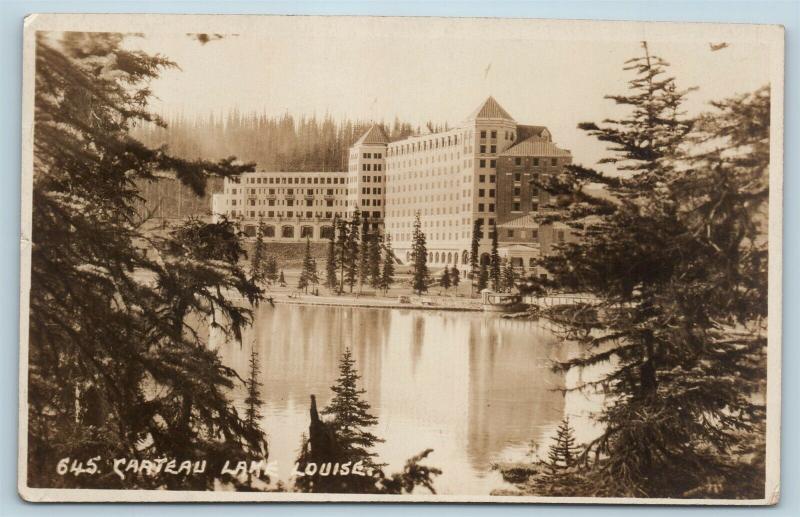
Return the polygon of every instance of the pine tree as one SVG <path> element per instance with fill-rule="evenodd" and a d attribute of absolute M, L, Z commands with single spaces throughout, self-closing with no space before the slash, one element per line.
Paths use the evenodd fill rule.
<path fill-rule="evenodd" d="M 343 258 L 344 262 L 344 281 L 349 287 L 351 294 L 358 279 L 359 271 L 359 236 L 361 225 L 361 219 L 360 210 L 356 207 L 352 218 L 350 222 L 350 227 L 347 236 L 346 249 L 346 253 Z"/>
<path fill-rule="evenodd" d="M 318 280 L 315 262 L 311 254 L 310 238 L 307 237 L 307 241 L 305 251 L 301 272 L 298 281 L 298 289 L 302 289 L 307 294 L 309 285 L 319 282 Z"/>
<path fill-rule="evenodd" d="M 261 391 L 262 384 L 259 380 L 260 371 L 260 364 L 258 351 L 254 343 L 252 346 L 249 362 L 249 373 L 246 383 L 247 396 L 244 401 L 246 406 L 245 421 L 252 427 L 259 427 L 262 416 L 261 411 L 263 404 L 261 397 Z"/>
<path fill-rule="evenodd" d="M 581 166 L 571 167 L 566 174 L 543 181 L 539 188 L 573 199 L 564 216 L 581 237 L 542 261 L 560 289 L 590 293 L 599 300 L 591 306 L 593 318 L 582 322 L 563 321 L 569 328 L 580 327 L 585 354 L 559 364 L 560 369 L 583 368 L 615 359 L 615 367 L 598 381 L 579 385 L 584 390 L 601 384 L 610 402 L 596 417 L 605 430 L 587 446 L 587 457 L 594 458 L 586 478 L 609 495 L 672 497 L 713 493 L 710 480 L 721 479 L 753 496 L 763 497 L 763 468 L 745 466 L 736 449 L 763 429 L 763 405 L 751 397 L 764 377 L 763 358 L 766 334 L 762 319 L 766 314 L 766 246 L 766 228 L 758 214 L 764 213 L 768 196 L 769 90 L 714 104 L 717 111 L 693 121 L 684 118 L 680 107 L 687 91 L 678 89 L 665 61 L 651 54 L 645 42 L 642 55 L 627 62 L 626 69 L 634 73 L 628 94 L 608 97 L 632 112 L 624 119 L 607 121 L 604 126 L 585 122 L 579 126 L 610 146 L 611 155 L 603 160 L 625 174 L 611 177 Z M 580 188 L 587 182 L 601 183 L 617 204 L 590 196 Z M 594 215 L 591 225 L 585 222 L 586 215 Z"/>
<path fill-rule="evenodd" d="M 370 286 L 376 289 L 380 288 L 381 280 L 381 238 L 379 234 L 376 233 L 371 236 L 369 241 L 368 262 L 367 268 L 368 270 L 370 282 Z"/>
<path fill-rule="evenodd" d="M 562 421 L 557 429 L 553 444 L 549 447 L 548 454 L 547 467 L 551 475 L 555 475 L 561 470 L 572 468 L 577 462 L 581 449 L 575 442 L 574 431 L 570 424 L 567 416 Z"/>
<path fill-rule="evenodd" d="M 451 279 L 449 270 L 445 267 L 442 271 L 439 280 L 439 285 L 447 291 L 451 286 Z"/>
<path fill-rule="evenodd" d="M 378 423 L 378 419 L 369 412 L 370 404 L 361 397 L 367 392 L 358 386 L 359 375 L 351 351 L 348 347 L 342 355 L 339 364 L 339 376 L 335 384 L 331 388 L 335 395 L 327 407 L 322 411 L 322 415 L 329 415 L 333 417 L 333 425 L 339 446 L 344 450 L 348 458 L 354 462 L 362 460 L 369 461 L 376 455 L 372 448 L 378 443 L 384 441 L 367 430 Z"/>
<path fill-rule="evenodd" d="M 328 252 L 326 260 L 326 269 L 325 286 L 330 290 L 336 290 L 338 285 L 337 276 L 336 246 L 335 235 L 338 225 L 338 218 L 334 218 L 333 224 L 332 226 L 334 233 L 331 237 L 328 249 Z"/>
<path fill-rule="evenodd" d="M 371 234 L 369 230 L 369 222 L 366 216 L 362 221 L 359 250 L 358 263 L 358 272 L 359 292 L 363 289 L 364 284 L 368 283 L 369 279 L 369 263 L 370 257 L 369 252 L 370 248 Z"/>
<path fill-rule="evenodd" d="M 487 266 L 485 263 L 480 265 L 477 283 L 477 288 L 479 292 L 480 292 L 487 288 L 489 279 L 489 275 Z"/>
<path fill-rule="evenodd" d="M 471 240 L 470 254 L 469 258 L 470 262 L 470 279 L 472 279 L 472 285 L 474 286 L 477 279 L 480 259 L 479 254 L 479 246 L 482 233 L 481 227 L 482 223 L 482 219 L 476 219 L 473 224 Z"/>
<path fill-rule="evenodd" d="M 380 287 L 384 292 L 384 296 L 388 291 L 388 290 L 394 283 L 395 260 L 393 250 L 391 244 L 391 238 L 389 233 L 386 232 L 383 245 L 384 253 L 383 265 L 380 279 Z"/>
<path fill-rule="evenodd" d="M 450 271 L 450 282 L 453 287 L 456 288 L 459 286 L 460 280 L 460 274 L 456 266 L 454 265 L 453 265 Z"/>
<path fill-rule="evenodd" d="M 338 220 L 338 226 L 336 248 L 337 249 L 339 273 L 339 280 L 338 293 L 344 292 L 345 272 L 349 255 L 349 226 L 345 220 Z"/>
<path fill-rule="evenodd" d="M 427 266 L 427 258 L 426 237 L 421 227 L 420 212 L 416 211 L 413 233 L 412 252 L 413 269 L 412 274 L 412 289 L 418 294 L 428 291 L 429 273 Z"/>
<path fill-rule="evenodd" d="M 510 260 L 506 260 L 503 267 L 502 274 L 501 283 L 503 291 L 508 292 L 514 290 L 517 276 L 513 266 Z"/>
<path fill-rule="evenodd" d="M 501 263 L 498 250 L 498 233 L 495 221 L 492 226 L 490 263 L 489 274 L 491 282 L 492 290 L 499 291 L 501 287 Z"/>
<path fill-rule="evenodd" d="M 264 225 L 263 220 L 259 220 L 259 223 L 254 244 L 253 253 L 251 261 L 251 276 L 256 284 L 265 278 L 265 269 L 266 263 L 264 238 Z"/>
<path fill-rule="evenodd" d="M 268 256 L 266 260 L 265 273 L 265 278 L 270 282 L 268 283 L 273 283 L 278 280 L 278 266 L 277 259 L 273 256 Z"/>

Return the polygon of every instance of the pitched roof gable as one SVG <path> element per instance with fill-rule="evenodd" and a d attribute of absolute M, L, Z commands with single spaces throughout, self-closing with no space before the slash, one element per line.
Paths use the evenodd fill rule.
<path fill-rule="evenodd" d="M 490 95 L 468 118 L 468 120 L 485 119 L 504 119 L 514 121 L 513 117 Z"/>
<path fill-rule="evenodd" d="M 373 125 L 355 142 L 354 146 L 376 144 L 389 144 L 389 139 L 382 128 L 377 125 Z"/>

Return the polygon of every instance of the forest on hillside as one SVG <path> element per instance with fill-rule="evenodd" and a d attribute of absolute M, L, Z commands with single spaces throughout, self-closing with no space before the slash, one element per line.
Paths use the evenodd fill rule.
<path fill-rule="evenodd" d="M 162 128 L 154 124 L 144 124 L 134 129 L 133 136 L 149 147 L 167 146 L 171 153 L 186 159 L 219 159 L 230 156 L 236 156 L 244 162 L 256 162 L 258 170 L 281 171 L 347 171 L 348 149 L 373 123 L 365 120 L 335 119 L 329 115 L 319 118 L 315 116 L 301 116 L 297 118 L 289 114 L 270 116 L 264 113 L 243 113 L 233 110 L 226 117 L 210 114 L 204 117 L 189 117 L 178 115 L 165 117 L 166 127 Z M 418 132 L 422 129 L 396 118 L 392 123 L 380 123 L 390 140 L 398 140 Z M 430 131 L 440 131 L 447 127 L 427 122 L 426 129 Z"/>

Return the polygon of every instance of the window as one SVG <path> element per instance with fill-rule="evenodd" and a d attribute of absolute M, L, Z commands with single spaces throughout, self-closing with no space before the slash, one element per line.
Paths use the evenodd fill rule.
<path fill-rule="evenodd" d="M 535 166 L 539 166 L 539 158 L 534 158 L 533 161 L 533 165 Z"/>
<path fill-rule="evenodd" d="M 485 195 L 485 190 L 483 189 L 479 189 L 479 197 L 484 197 Z"/>
<path fill-rule="evenodd" d="M 519 212 L 517 211 L 521 211 L 520 203 L 519 202 L 516 202 L 512 203 L 512 211 Z"/>
<path fill-rule="evenodd" d="M 485 154 L 486 152 L 486 145 L 480 145 L 480 152 L 481 154 Z"/>
<path fill-rule="evenodd" d="M 516 166 L 520 166 L 522 163 L 522 159 L 520 157 L 516 157 L 515 160 L 515 164 Z"/>
<path fill-rule="evenodd" d="M 515 173 L 514 176 L 514 181 L 517 182 L 521 181 L 521 174 L 519 173 Z"/>
<path fill-rule="evenodd" d="M 485 168 L 486 166 L 486 161 L 485 159 L 481 159 L 480 162 L 480 168 Z"/>
<path fill-rule="evenodd" d="M 507 235 L 509 238 L 513 238 L 514 236 L 514 230 L 510 229 L 508 230 L 507 231 Z"/>
<path fill-rule="evenodd" d="M 552 166 L 556 166 L 557 164 L 557 158 L 552 158 L 551 160 L 551 164 Z"/>
<path fill-rule="evenodd" d="M 490 189 L 489 192 L 489 197 L 495 197 L 495 191 L 494 189 Z"/>
<path fill-rule="evenodd" d="M 490 205 L 489 203 L 489 210 L 490 212 L 494 212 L 495 208 L 495 206 L 492 202 Z"/>
<path fill-rule="evenodd" d="M 490 148 L 490 153 L 494 154 L 495 152 L 496 154 L 496 145 L 491 145 Z"/>
<path fill-rule="evenodd" d="M 482 203 L 481 202 L 478 206 L 478 210 L 479 212 L 483 212 L 484 210 L 484 204 Z"/>
<path fill-rule="evenodd" d="M 479 175 L 479 182 L 483 183 L 484 181 L 485 183 L 485 175 Z"/>
<path fill-rule="evenodd" d="M 486 137 L 486 133 L 488 133 L 484 130 L 483 129 L 480 133 L 480 138 L 485 139 Z"/>
<path fill-rule="evenodd" d="M 497 137 L 497 131 L 491 131 L 491 138 L 494 139 Z"/>
<path fill-rule="evenodd" d="M 496 176 L 493 174 L 489 176 L 489 179 L 490 183 L 495 183 L 496 179 Z"/>
<path fill-rule="evenodd" d="M 491 161 L 490 159 L 490 167 L 492 168 L 496 168 L 496 160 L 492 159 Z"/>

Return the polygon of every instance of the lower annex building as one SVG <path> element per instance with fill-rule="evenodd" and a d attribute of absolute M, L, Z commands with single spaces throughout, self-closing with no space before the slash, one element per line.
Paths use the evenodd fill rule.
<path fill-rule="evenodd" d="M 457 266 L 462 271 L 468 270 L 473 224 L 477 220 L 481 221 L 480 250 L 482 262 L 489 261 L 492 225 L 497 225 L 500 255 L 517 267 L 529 268 L 533 258 L 549 251 L 552 244 L 570 239 L 568 228 L 562 224 L 538 225 L 533 217 L 538 211 L 554 209 L 549 194 L 537 190 L 531 182 L 537 175 L 557 174 L 572 161 L 571 152 L 557 147 L 547 127 L 519 124 L 490 96 L 459 126 L 443 132 L 421 134 L 390 142 L 380 125 L 373 125 L 350 148 L 347 172 L 278 172 L 258 171 L 225 180 L 223 191 L 212 196 L 212 213 L 240 220 L 247 236 L 254 236 L 259 220 L 264 222 L 266 240 L 297 242 L 306 240 L 320 241 L 332 238 L 334 218 L 351 218 L 357 207 L 375 228 L 390 234 L 396 257 L 405 264 L 410 260 L 414 219 L 419 212 L 429 251 L 429 267 Z"/>

